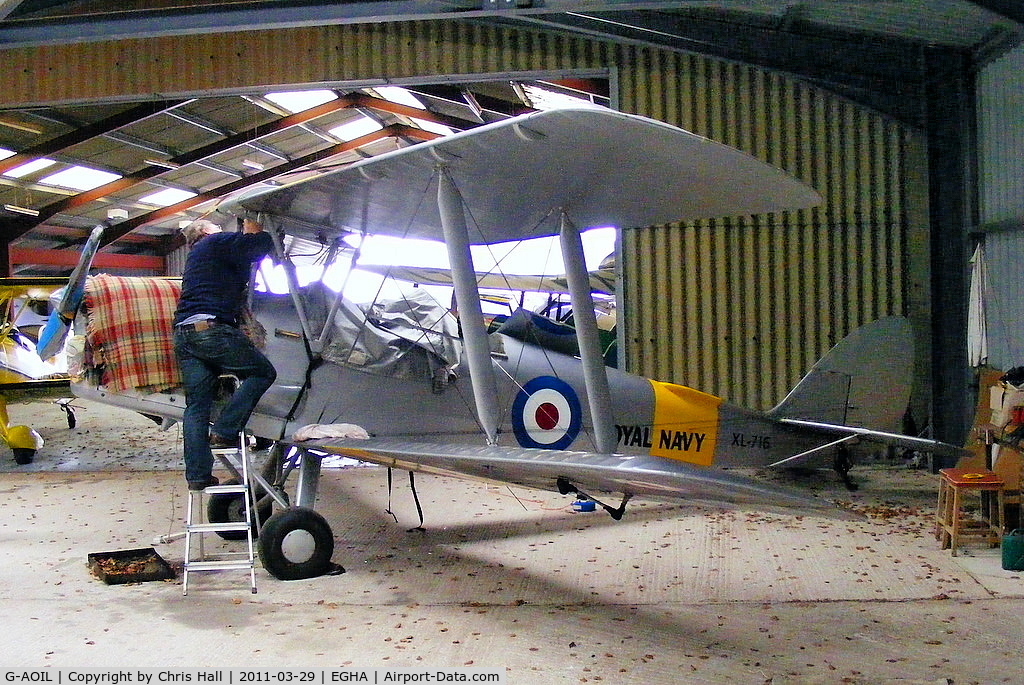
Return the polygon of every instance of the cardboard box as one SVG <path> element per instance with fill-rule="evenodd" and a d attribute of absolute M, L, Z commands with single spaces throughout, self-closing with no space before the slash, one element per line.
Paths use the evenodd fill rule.
<path fill-rule="evenodd" d="M 990 406 L 992 410 L 991 423 L 995 426 L 1001 428 L 1007 425 L 1011 420 L 1014 408 L 1024 406 L 1024 390 L 1001 381 L 990 388 Z"/>

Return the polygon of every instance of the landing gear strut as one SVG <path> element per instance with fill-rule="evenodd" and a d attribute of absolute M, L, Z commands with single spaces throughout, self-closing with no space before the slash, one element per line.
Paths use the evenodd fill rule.
<path fill-rule="evenodd" d="M 859 490 L 859 485 L 850 478 L 849 473 L 853 465 L 851 454 L 847 445 L 843 444 L 839 444 L 836 448 L 834 464 L 834 469 L 841 479 L 849 492 Z"/>
<path fill-rule="evenodd" d="M 626 505 L 633 495 L 625 493 L 620 504 L 617 508 L 604 503 L 589 495 L 581 491 L 569 481 L 563 477 L 559 477 L 556 482 L 559 493 L 564 495 L 574 493 L 581 499 L 591 500 L 598 504 L 615 520 L 620 520 L 624 514 Z"/>

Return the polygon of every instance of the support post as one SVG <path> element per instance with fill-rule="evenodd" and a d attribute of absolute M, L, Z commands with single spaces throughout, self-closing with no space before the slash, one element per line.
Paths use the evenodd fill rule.
<path fill-rule="evenodd" d="M 591 295 L 589 276 L 586 269 L 581 237 L 578 229 L 563 212 L 561 218 L 560 241 L 579 346 L 597 452 L 604 454 L 613 454 L 617 443 L 610 390 L 599 339 L 593 300 Z"/>
<path fill-rule="evenodd" d="M 314 454 L 307 450 L 302 449 L 300 453 L 300 462 L 294 500 L 294 506 L 313 508 L 315 504 L 322 468 L 322 457 Z"/>

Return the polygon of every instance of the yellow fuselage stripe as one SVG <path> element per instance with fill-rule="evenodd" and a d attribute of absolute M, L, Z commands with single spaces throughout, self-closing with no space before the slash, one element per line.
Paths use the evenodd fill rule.
<path fill-rule="evenodd" d="M 655 400 L 654 423 L 652 428 L 649 453 L 653 456 L 669 458 L 705 466 L 713 464 L 719 429 L 719 409 L 722 399 L 684 386 L 651 380 Z"/>

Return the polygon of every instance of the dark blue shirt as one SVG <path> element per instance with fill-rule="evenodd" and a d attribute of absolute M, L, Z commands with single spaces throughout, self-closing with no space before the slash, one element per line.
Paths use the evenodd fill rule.
<path fill-rule="evenodd" d="M 246 299 L 246 293 L 251 271 L 251 265 L 267 256 L 273 248 L 273 240 L 269 233 L 263 231 L 256 233 L 226 232 L 212 234 L 201 239 L 193 246 L 187 258 L 182 278 L 182 288 L 174 320 L 175 325 L 195 314 L 206 314 L 215 316 L 218 321 L 234 325 Z"/>

